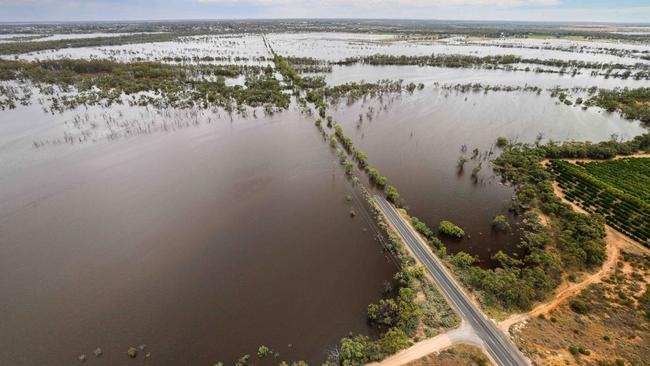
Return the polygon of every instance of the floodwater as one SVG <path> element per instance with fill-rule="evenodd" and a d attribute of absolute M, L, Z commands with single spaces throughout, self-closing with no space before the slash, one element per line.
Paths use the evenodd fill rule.
<path fill-rule="evenodd" d="M 444 239 L 449 252 L 465 251 L 478 256 L 486 267 L 494 264 L 489 258 L 499 250 L 516 253 L 519 239 L 516 230 L 506 233 L 495 232 L 491 226 L 494 215 L 508 215 L 512 226 L 516 229 L 516 219 L 508 213 L 514 188 L 503 185 L 493 172 L 489 160 L 495 158 L 499 152 L 494 142 L 501 135 L 513 141 L 532 142 L 540 135 L 544 141 L 584 140 L 597 141 L 609 139 L 612 134 L 628 139 L 645 132 L 638 122 L 627 121 L 615 114 L 600 112 L 595 108 L 587 111 L 557 103 L 549 96 L 518 92 L 464 93 L 427 88 L 409 95 L 405 94 L 398 97 L 383 97 L 383 101 L 371 100 L 338 105 L 334 116 L 354 142 L 356 147 L 368 153 L 370 166 L 378 168 L 398 190 L 410 214 L 418 217 L 435 229 L 441 220 L 450 220 L 463 228 L 469 236 L 461 240 Z M 457 164 L 460 155 L 470 159 L 462 171 L 458 171 Z M 476 179 L 472 177 L 472 171 L 480 162 L 481 168 Z M 474 147 L 479 149 L 479 158 L 470 160 Z"/>
<path fill-rule="evenodd" d="M 70 39 L 70 40 L 75 39 L 101 38 L 114 37 L 138 34 L 146 34 L 142 32 L 132 32 L 130 33 L 89 33 L 67 34 L 0 34 L 0 39 L 5 38 L 32 36 L 40 36 L 39 38 L 35 38 L 27 40 L 20 40 L 20 42 L 48 41 Z M 148 34 L 153 34 L 160 33 L 162 32 L 149 32 Z"/>
<path fill-rule="evenodd" d="M 435 54 L 483 56 L 514 55 L 525 58 L 549 60 L 553 59 L 633 65 L 640 64 L 647 66 L 650 61 L 639 58 L 640 52 L 650 51 L 650 45 L 632 45 L 585 41 L 558 42 L 553 40 L 511 39 L 474 41 L 452 38 L 437 40 L 406 39 L 390 35 L 347 33 L 314 33 L 271 33 L 266 36 L 276 52 L 286 56 L 309 57 L 331 61 L 339 61 L 347 58 L 369 56 L 379 54 L 413 56 L 427 56 Z M 237 34 L 235 35 L 208 35 L 185 37 L 173 42 L 161 42 L 150 44 L 132 44 L 116 46 L 69 48 L 65 49 L 40 51 L 17 56 L 25 60 L 72 58 L 108 58 L 123 61 L 142 60 L 159 60 L 167 57 L 190 56 L 202 57 L 208 56 L 229 58 L 229 62 L 267 65 L 269 61 L 259 61 L 258 58 L 273 58 L 265 47 L 261 34 Z M 614 49 L 630 53 L 607 54 L 603 49 Z M 555 47 L 546 50 L 542 47 Z M 545 70 L 552 68 L 544 65 Z"/>
<path fill-rule="evenodd" d="M 345 195 L 354 192 L 335 156 L 309 120 L 292 110 L 259 119 L 220 119 L 194 127 L 178 128 L 173 131 L 76 144 L 53 145 L 38 149 L 30 146 L 29 134 L 14 128 L 28 118 L 19 118 L 30 106 L 0 113 L 0 125 L 5 133 L 0 143 L 0 160 L 21 158 L 20 170 L 13 164 L 2 165 L 0 179 L 0 365 L 61 365 L 78 363 L 78 355 L 85 354 L 92 365 L 116 365 L 127 361 L 127 347 L 147 344 L 136 360 L 138 364 L 175 365 L 212 365 L 219 361 L 231 364 L 244 353 L 254 355 L 262 343 L 281 354 L 268 364 L 302 359 L 315 364 L 325 360 L 327 351 L 349 332 L 368 333 L 366 305 L 379 299 L 383 282 L 390 279 L 397 268 L 386 256 L 361 215 L 351 219 L 349 210 L 363 211 L 358 201 L 346 202 Z M 59 117 L 43 115 L 42 119 L 28 122 L 27 131 L 45 131 Z M 96 359 L 92 350 L 101 347 L 103 355 Z"/>
<path fill-rule="evenodd" d="M 83 108 L 50 116 L 38 104 L 0 112 L 0 349 L 0 365 L 76 364 L 81 353 L 89 356 L 88 364 L 113 365 L 127 361 L 126 350 L 131 346 L 148 345 L 135 362 L 160 365 L 212 365 L 219 361 L 230 364 L 264 344 L 281 354 L 267 364 L 302 359 L 312 364 L 324 361 L 328 350 L 349 332 L 367 334 L 366 305 L 379 299 L 381 287 L 397 269 L 376 241 L 359 200 L 347 201 L 345 195 L 357 197 L 332 151 L 316 131 L 313 118 L 302 117 L 294 108 L 276 115 L 243 118 L 220 111 L 134 108 L 123 106 Z M 640 81 L 594 77 L 545 74 L 491 70 L 356 65 L 335 67 L 326 80 L 331 85 L 354 81 L 396 78 L 425 83 L 425 88 L 412 94 L 337 105 L 332 112 L 358 147 L 368 153 L 370 166 L 377 167 L 398 189 L 409 211 L 435 228 L 440 220 L 451 220 L 465 229 L 469 236 L 461 240 L 444 240 L 450 252 L 464 250 L 480 257 L 483 266 L 491 266 L 490 257 L 499 250 L 517 253 L 518 232 L 498 233 L 490 228 L 494 215 L 505 214 L 516 228 L 517 219 L 508 213 L 513 190 L 493 175 L 489 161 L 500 152 L 493 144 L 500 135 L 515 141 L 553 140 L 605 140 L 613 134 L 628 139 L 645 131 L 639 124 L 593 108 L 566 107 L 544 93 L 515 92 L 463 93 L 436 88 L 434 84 L 476 83 L 550 88 L 642 86 Z M 487 54 L 519 54 L 529 57 L 638 62 L 638 58 L 539 49 L 433 42 L 411 42 L 384 35 L 293 33 L 267 36 L 279 54 L 332 59 L 381 53 L 415 55 L 436 53 Z M 186 37 L 177 42 L 53 50 L 21 55 L 23 59 L 62 58 L 109 58 L 121 61 L 188 56 L 218 56 L 234 63 L 268 64 L 269 53 L 260 35 Z M 480 153 L 459 171 L 456 164 L 460 156 L 471 157 L 474 148 Z M 96 360 L 92 353 L 99 346 L 104 354 Z M 474 178 L 470 171 L 481 163 L 481 169 Z M 351 208 L 360 214 L 351 219 Z"/>
<path fill-rule="evenodd" d="M 583 70 L 581 74 L 574 75 L 568 74 L 556 74 L 514 71 L 464 68 L 452 68 L 408 65 L 404 66 L 390 65 L 375 66 L 359 64 L 344 66 L 333 66 L 331 73 L 325 74 L 325 81 L 330 85 L 338 85 L 350 82 L 375 82 L 382 79 L 403 80 L 407 82 L 430 84 L 437 82 L 441 84 L 451 84 L 482 83 L 486 85 L 519 86 L 536 86 L 541 88 L 548 89 L 558 86 L 562 88 L 589 88 L 594 86 L 610 89 L 620 87 L 636 88 L 645 86 L 648 82 L 647 80 L 635 80 L 631 78 L 626 79 L 600 76 L 591 77 L 588 70 Z"/>
<path fill-rule="evenodd" d="M 268 35 L 268 39 L 273 45 L 275 51 L 283 55 L 324 59 L 331 61 L 337 61 L 352 57 L 360 57 L 378 54 L 405 56 L 428 56 L 432 54 L 450 54 L 469 55 L 482 57 L 509 54 L 525 58 L 549 60 L 553 59 L 564 60 L 575 60 L 589 62 L 616 63 L 633 65 L 637 63 L 648 64 L 650 61 L 637 58 L 606 54 L 567 52 L 563 50 L 533 48 L 538 44 L 533 40 L 519 40 L 519 44 L 530 44 L 530 48 L 517 47 L 507 48 L 495 44 L 483 43 L 460 42 L 456 43 L 448 40 L 417 41 L 386 35 L 370 35 L 339 33 L 276 33 Z M 589 47 L 594 45 L 588 42 L 576 42 L 571 45 L 579 44 Z M 638 46 L 644 50 L 648 47 Z"/>
<path fill-rule="evenodd" d="M 273 58 L 265 46 L 261 35 L 256 35 L 244 34 L 240 35 L 209 35 L 181 37 L 178 41 L 149 43 L 139 43 L 113 46 L 64 48 L 56 50 L 46 50 L 18 55 L 19 59 L 29 60 L 73 58 L 94 59 L 110 59 L 122 62 L 145 60 L 159 61 L 163 59 L 180 57 L 199 58 L 206 57 L 223 58 L 223 60 L 211 62 L 216 64 L 231 63 L 257 65 L 268 65 L 272 62 L 259 59 Z"/>

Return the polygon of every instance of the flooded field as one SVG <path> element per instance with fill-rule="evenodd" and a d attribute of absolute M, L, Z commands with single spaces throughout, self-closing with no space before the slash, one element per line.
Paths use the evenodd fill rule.
<path fill-rule="evenodd" d="M 21 156 L 20 169 L 7 165 L 0 176 L 0 283 L 1 301 L 0 363 L 13 365 L 74 364 L 80 354 L 90 355 L 99 346 L 104 354 L 92 364 L 113 365 L 125 360 L 127 347 L 146 343 L 151 362 L 160 365 L 232 363 L 244 354 L 253 354 L 262 343 L 279 352 L 282 359 L 322 363 L 331 347 L 349 332 L 369 333 L 365 318 L 366 305 L 380 298 L 382 285 L 396 270 L 360 217 L 350 218 L 348 211 L 359 203 L 344 200 L 353 190 L 326 143 L 322 142 L 311 121 L 290 110 L 268 118 L 229 121 L 224 118 L 202 126 L 96 143 L 52 146 L 12 153 L 30 141 L 16 134 L 11 138 L 4 134 L 0 149 L 2 163 Z M 19 110 L 0 114 L 0 124 L 6 133 L 28 115 Z M 46 116 L 39 121 L 42 128 L 56 121 Z"/>
<path fill-rule="evenodd" d="M 575 52 L 576 45 L 597 48 L 603 44 L 592 45 L 586 41 L 559 45 L 551 49 L 545 49 L 535 40 L 521 40 L 517 41 L 518 48 L 514 46 L 505 48 L 504 43 L 486 42 L 468 42 L 454 38 L 438 40 L 423 40 L 416 37 L 412 40 L 388 35 L 374 35 L 335 33 L 291 33 L 287 34 L 269 34 L 268 38 L 273 44 L 277 53 L 291 56 L 302 57 L 324 58 L 331 61 L 337 61 L 352 57 L 367 56 L 378 54 L 414 56 L 427 56 L 433 54 L 454 54 L 480 56 L 490 56 L 508 54 L 529 58 L 568 60 L 574 60 L 592 62 L 631 64 L 639 63 L 650 64 L 649 60 L 640 59 L 631 55 L 615 55 L 599 53 Z M 641 45 L 633 49 L 644 51 L 650 50 L 650 45 Z"/>
<path fill-rule="evenodd" d="M 74 39 L 100 38 L 109 37 L 113 37 L 137 34 L 143 34 L 141 33 L 136 32 L 132 33 L 92 33 L 70 34 L 43 34 L 39 35 L 31 34 L 20 34 L 4 35 L 0 35 L 0 40 L 4 39 L 7 41 L 15 41 L 16 37 L 22 41 L 31 42 L 36 41 Z M 23 40 L 19 37 L 28 37 Z"/>
<path fill-rule="evenodd" d="M 499 250 L 515 252 L 519 239 L 515 232 L 501 233 L 492 229 L 492 219 L 497 215 L 507 215 L 514 189 L 503 185 L 493 173 L 489 161 L 500 152 L 494 143 L 501 135 L 512 141 L 533 142 L 538 138 L 557 141 L 574 140 L 600 141 L 609 139 L 613 134 L 623 139 L 629 139 L 644 132 L 644 128 L 637 122 L 626 121 L 618 115 L 564 106 L 546 96 L 520 92 L 464 93 L 426 88 L 409 95 L 349 104 L 339 104 L 333 114 L 358 147 L 369 155 L 369 165 L 377 168 L 397 187 L 410 213 L 425 221 L 431 227 L 436 227 L 441 220 L 450 220 L 463 228 L 469 236 L 461 240 L 445 240 L 449 252 L 465 251 L 479 256 L 484 265 L 491 265 L 490 257 Z M 469 159 L 462 171 L 457 168 L 458 160 L 462 155 Z M 472 175 L 472 169 L 480 164 L 482 168 L 475 179 Z M 471 159 L 474 148 L 478 149 L 478 157 Z"/>
<path fill-rule="evenodd" d="M 266 48 L 260 35 L 204 35 L 183 37 L 173 42 L 143 43 L 115 46 L 68 48 L 40 51 L 21 55 L 20 58 L 28 60 L 72 58 L 95 59 L 113 59 L 123 62 L 143 60 L 179 62 L 192 61 L 192 58 L 211 58 L 210 63 L 235 62 L 245 64 L 270 64 L 266 59 L 272 57 Z"/>
<path fill-rule="evenodd" d="M 405 65 L 405 66 L 385 65 L 379 66 L 359 65 L 340 66 L 336 65 L 332 67 L 332 72 L 325 75 L 326 82 L 331 85 L 338 85 L 350 82 L 374 82 L 384 79 L 401 79 L 406 82 L 423 83 L 428 86 L 434 83 L 451 84 L 481 83 L 485 85 L 527 86 L 535 86 L 546 89 L 558 87 L 563 88 L 589 88 L 595 86 L 602 88 L 633 87 L 641 87 L 646 84 L 648 80 L 622 79 L 618 78 L 592 77 L 587 72 L 573 76 L 569 74 L 547 74 L 519 71 L 491 70 L 463 68 L 453 68 Z"/>

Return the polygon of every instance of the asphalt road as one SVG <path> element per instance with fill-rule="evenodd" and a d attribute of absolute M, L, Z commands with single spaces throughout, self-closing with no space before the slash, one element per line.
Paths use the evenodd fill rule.
<path fill-rule="evenodd" d="M 516 347 L 496 325 L 481 312 L 447 270 L 439 259 L 423 246 L 422 240 L 418 240 L 418 235 L 405 221 L 392 205 L 379 195 L 374 195 L 375 200 L 387 218 L 398 231 L 400 235 L 415 254 L 419 260 L 428 270 L 444 294 L 448 298 L 459 313 L 474 329 L 476 333 L 482 340 L 487 351 L 495 362 L 501 366 L 521 366 L 530 365 Z"/>

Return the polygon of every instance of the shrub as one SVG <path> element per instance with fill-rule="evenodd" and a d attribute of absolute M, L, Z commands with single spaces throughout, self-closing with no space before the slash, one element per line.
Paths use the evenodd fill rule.
<path fill-rule="evenodd" d="M 272 352 L 267 346 L 263 345 L 262 345 L 260 346 L 259 347 L 257 353 L 258 358 L 265 358 L 272 354 Z"/>
<path fill-rule="evenodd" d="M 366 168 L 367 166 L 367 159 L 368 157 L 366 153 L 361 150 L 355 150 L 355 157 L 358 162 L 360 167 L 362 168 Z"/>
<path fill-rule="evenodd" d="M 385 192 L 387 195 L 387 199 L 390 201 L 394 203 L 398 203 L 400 196 L 397 190 L 394 186 L 390 185 L 388 185 L 385 190 Z"/>
<path fill-rule="evenodd" d="M 251 357 L 249 354 L 246 354 L 239 358 L 235 364 L 237 366 L 243 366 L 247 365 Z"/>
<path fill-rule="evenodd" d="M 418 219 L 418 218 L 414 216 L 412 217 L 411 218 L 411 222 L 414 228 L 427 239 L 430 240 L 434 238 L 434 234 L 432 230 L 423 222 Z"/>
<path fill-rule="evenodd" d="M 493 218 L 492 226 L 496 229 L 502 231 L 507 231 L 510 229 L 510 225 L 504 215 L 498 215 Z"/>
<path fill-rule="evenodd" d="M 431 237 L 428 242 L 429 246 L 433 249 L 440 249 L 444 247 L 444 245 L 441 240 L 436 237 Z"/>
<path fill-rule="evenodd" d="M 370 181 L 380 187 L 385 187 L 387 183 L 387 178 L 381 175 L 377 169 L 375 168 L 369 168 L 367 171 Z"/>
<path fill-rule="evenodd" d="M 590 308 L 590 304 L 580 299 L 576 299 L 572 301 L 571 300 L 570 306 L 573 311 L 579 314 L 583 315 L 589 312 Z"/>
<path fill-rule="evenodd" d="M 403 330 L 394 327 L 389 329 L 381 338 L 379 342 L 382 350 L 385 355 L 393 354 L 403 349 L 407 348 L 412 344 L 407 334 Z"/>
<path fill-rule="evenodd" d="M 367 336 L 360 335 L 353 337 L 348 337 L 341 339 L 340 343 L 341 347 L 340 348 L 339 359 L 342 366 L 350 366 L 359 365 L 374 361 L 380 360 L 383 356 L 379 345 L 371 340 Z"/>
<path fill-rule="evenodd" d="M 463 229 L 449 221 L 445 220 L 444 220 L 439 223 L 438 230 L 441 233 L 450 237 L 459 238 L 465 237 L 465 233 Z"/>

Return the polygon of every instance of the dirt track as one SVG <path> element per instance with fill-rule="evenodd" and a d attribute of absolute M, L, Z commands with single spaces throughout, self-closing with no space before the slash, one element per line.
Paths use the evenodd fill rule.
<path fill-rule="evenodd" d="M 613 271 L 619 258 L 622 249 L 634 249 L 637 251 L 650 252 L 650 249 L 631 239 L 607 225 L 605 226 L 606 236 L 606 245 L 607 259 L 601 268 L 597 272 L 588 275 L 579 282 L 573 283 L 566 281 L 557 289 L 555 294 L 552 299 L 547 302 L 539 304 L 529 312 L 520 314 L 516 314 L 499 323 L 499 327 L 503 330 L 507 332 L 510 327 L 515 324 L 540 314 L 546 313 L 555 308 L 563 301 L 577 294 L 590 285 L 598 282 Z M 553 187 L 555 194 L 572 207 L 577 212 L 587 213 L 584 209 L 565 199 L 563 193 L 557 184 L 553 181 Z"/>

